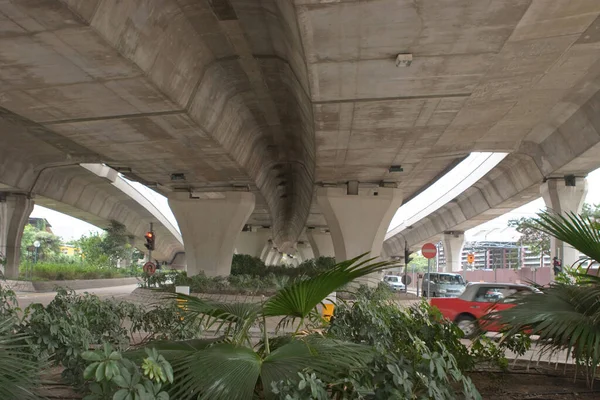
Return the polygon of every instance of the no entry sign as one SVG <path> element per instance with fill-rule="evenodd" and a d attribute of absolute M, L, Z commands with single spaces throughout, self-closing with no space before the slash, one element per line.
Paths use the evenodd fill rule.
<path fill-rule="evenodd" d="M 430 259 L 434 258 L 436 256 L 437 250 L 435 245 L 431 243 L 425 243 L 427 244 L 423 245 L 422 250 L 421 249 L 422 254 L 425 258 Z"/>

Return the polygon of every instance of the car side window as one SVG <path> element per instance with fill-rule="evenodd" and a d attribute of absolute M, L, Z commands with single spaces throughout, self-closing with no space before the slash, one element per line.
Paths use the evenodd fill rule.
<path fill-rule="evenodd" d="M 534 293 L 534 291 L 529 288 L 523 287 L 518 287 L 514 288 L 510 288 L 508 289 L 512 292 L 501 301 L 504 303 L 512 303 L 516 301 L 517 297 L 518 296 L 514 296 L 515 294 L 522 295 L 526 295 Z"/>
<path fill-rule="evenodd" d="M 477 302 L 496 302 L 503 299 L 505 297 L 504 293 L 506 292 L 506 287 L 501 287 L 485 286 L 479 288 L 475 296 L 474 301 Z"/>

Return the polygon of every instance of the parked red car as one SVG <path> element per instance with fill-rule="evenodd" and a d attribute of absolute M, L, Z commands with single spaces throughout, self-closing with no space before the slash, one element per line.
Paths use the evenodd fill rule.
<path fill-rule="evenodd" d="M 473 337 L 481 330 L 494 332 L 499 330 L 499 326 L 488 321 L 481 323 L 479 319 L 493 310 L 494 311 L 500 311 L 512 307 L 515 294 L 535 293 L 540 291 L 530 286 L 518 284 L 488 283 L 472 283 L 466 286 L 464 291 L 459 297 L 453 298 L 431 298 L 430 303 L 441 311 L 444 317 L 456 323 L 463 332 L 467 338 Z"/>

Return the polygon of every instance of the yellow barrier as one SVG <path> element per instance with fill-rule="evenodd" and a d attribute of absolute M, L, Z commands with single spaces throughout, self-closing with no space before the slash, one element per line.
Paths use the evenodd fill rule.
<path fill-rule="evenodd" d="M 176 299 L 177 305 L 183 312 L 187 311 L 187 305 L 186 307 L 187 301 L 188 300 L 182 299 Z M 184 319 L 184 318 L 181 314 L 179 317 L 182 322 Z"/>
<path fill-rule="evenodd" d="M 325 320 L 330 321 L 331 317 L 333 316 L 334 312 L 335 305 L 333 304 L 324 304 L 323 306 L 322 315 Z"/>

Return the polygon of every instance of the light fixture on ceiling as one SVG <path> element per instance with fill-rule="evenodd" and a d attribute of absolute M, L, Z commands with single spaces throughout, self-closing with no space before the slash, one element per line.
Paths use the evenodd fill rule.
<path fill-rule="evenodd" d="M 401 165 L 393 165 L 389 167 L 389 171 L 390 173 L 395 172 L 403 172 L 403 169 Z"/>
<path fill-rule="evenodd" d="M 185 174 L 183 173 L 172 173 L 170 177 L 171 181 L 185 181 Z"/>
<path fill-rule="evenodd" d="M 411 64 L 413 59 L 413 55 L 411 54 L 398 54 L 395 61 L 396 65 L 396 67 L 409 67 Z"/>

